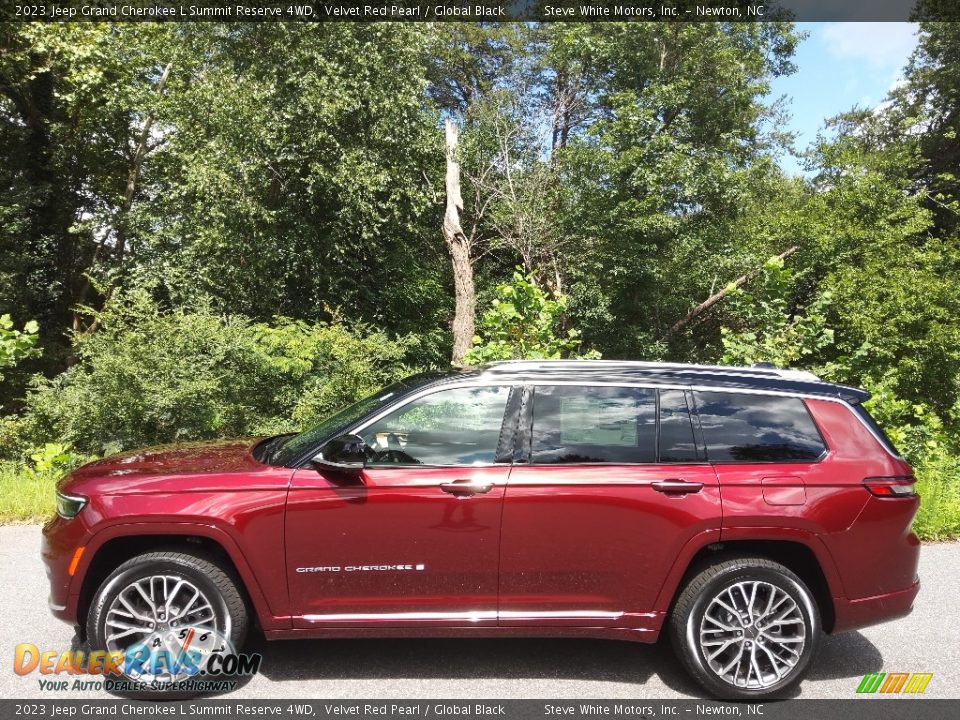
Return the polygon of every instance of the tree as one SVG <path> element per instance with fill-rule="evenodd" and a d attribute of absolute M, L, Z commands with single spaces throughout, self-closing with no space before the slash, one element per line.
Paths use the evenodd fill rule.
<path fill-rule="evenodd" d="M 768 260 L 755 284 L 757 288 L 743 289 L 732 284 L 728 287 L 724 301 L 727 316 L 734 319 L 734 327 L 724 326 L 721 331 L 724 351 L 720 363 L 728 365 L 750 365 L 763 362 L 784 368 L 794 366 L 799 363 L 808 363 L 834 342 L 834 330 L 827 326 L 826 313 L 832 302 L 832 294 L 828 291 L 821 293 L 806 307 L 791 310 L 795 278 L 792 270 L 786 267 L 782 258 L 776 257 Z"/>
<path fill-rule="evenodd" d="M 481 322 L 483 336 L 473 337 L 473 346 L 465 358 L 468 364 L 477 365 L 490 361 L 517 359 L 556 359 L 564 357 L 599 358 L 600 354 L 593 350 L 580 354 L 576 353 L 581 344 L 580 333 L 576 329 L 561 330 L 561 319 L 567 308 L 567 298 L 560 293 L 546 291 L 537 284 L 534 272 L 524 276 L 518 268 L 513 274 L 512 282 L 499 285 L 496 289 L 496 296 Z"/>
<path fill-rule="evenodd" d="M 451 361 L 455 365 L 460 365 L 464 362 L 475 327 L 475 289 L 470 254 L 470 239 L 464 232 L 459 218 L 464 206 L 461 190 L 460 167 L 456 159 L 458 147 L 459 131 L 457 125 L 448 117 L 445 121 L 446 157 L 445 189 L 446 193 L 446 208 L 442 225 L 442 231 L 452 261 L 454 278 L 455 310 L 453 321 L 453 345 Z"/>
<path fill-rule="evenodd" d="M 662 272 L 668 258 L 681 249 L 712 258 L 732 250 L 725 235 L 753 193 L 771 185 L 770 157 L 783 139 L 767 124 L 776 118 L 777 107 L 763 102 L 773 77 L 793 70 L 789 60 L 797 37 L 789 24 L 770 23 L 747 25 L 627 23 L 623 24 L 573 26 L 556 36 L 557 54 L 578 69 L 580 81 L 590 83 L 578 96 L 590 99 L 591 110 L 581 110 L 582 121 L 554 157 L 564 192 L 557 234 L 566 238 L 560 264 L 567 270 L 572 314 L 587 331 L 589 338 L 615 356 L 656 357 L 669 351 L 665 341 L 670 327 L 690 309 L 675 305 L 681 280 Z M 751 256 L 727 277 L 736 277 L 790 243 Z M 708 295 L 712 278 L 697 277 L 698 287 L 690 288 L 687 303 Z"/>
<path fill-rule="evenodd" d="M 474 269 L 476 248 L 489 239 L 485 230 L 499 178 L 511 172 L 511 159 L 504 151 L 504 136 L 496 132 L 501 127 L 493 126 L 495 138 L 490 135 L 490 105 L 500 107 L 504 97 L 517 98 L 521 92 L 518 86 L 522 73 L 526 32 L 514 24 L 457 24 L 443 26 L 442 30 L 432 35 L 428 93 L 444 115 L 446 210 L 441 228 L 453 270 L 455 309 L 452 325 L 453 337 L 451 361 L 457 366 L 463 362 L 474 334 L 476 299 Z M 469 208 L 465 207 L 461 185 L 461 167 L 468 181 L 468 196 L 474 201 Z M 466 151 L 461 148 L 461 131 L 469 138 Z"/>
<path fill-rule="evenodd" d="M 0 26 L 0 141 L 6 161 L 0 167 L 0 220 L 0 310 L 36 318 L 50 331 L 43 337 L 47 360 L 53 367 L 63 362 L 66 340 L 61 331 L 72 323 L 72 309 L 86 286 L 84 275 L 95 264 L 116 265 L 120 257 L 109 222 L 119 209 L 131 162 L 131 140 L 145 111 L 144 98 L 158 78 L 152 74 L 157 62 L 145 48 L 145 39 L 158 31 L 146 24 L 121 31 L 106 24 L 7 24 Z"/>

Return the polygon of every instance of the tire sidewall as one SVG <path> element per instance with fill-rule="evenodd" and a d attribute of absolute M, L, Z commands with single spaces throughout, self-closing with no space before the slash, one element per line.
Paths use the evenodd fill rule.
<path fill-rule="evenodd" d="M 797 577 L 785 569 L 781 571 L 768 568 L 745 565 L 731 568 L 713 578 L 702 588 L 683 623 L 682 650 L 686 655 L 701 682 L 718 697 L 742 699 L 763 699 L 783 693 L 801 680 L 814 659 L 818 649 L 821 630 L 819 613 L 812 594 Z M 805 624 L 806 640 L 803 653 L 799 661 L 785 678 L 772 686 L 760 689 L 740 688 L 726 682 L 716 675 L 707 662 L 699 641 L 700 626 L 709 603 L 725 588 L 742 581 L 756 581 L 767 582 L 785 591 L 798 605 Z"/>
<path fill-rule="evenodd" d="M 140 561 L 133 561 L 127 566 L 122 566 L 109 576 L 95 596 L 87 618 L 87 635 L 93 648 L 106 649 L 106 633 L 105 628 L 107 611 L 117 595 L 132 582 L 154 575 L 167 575 L 180 577 L 194 584 L 209 599 L 214 612 L 217 631 L 224 637 L 228 638 L 233 646 L 238 649 L 239 635 L 242 631 L 232 617 L 225 599 L 221 591 L 209 577 L 189 563 L 168 558 L 158 559 L 144 559 Z"/>

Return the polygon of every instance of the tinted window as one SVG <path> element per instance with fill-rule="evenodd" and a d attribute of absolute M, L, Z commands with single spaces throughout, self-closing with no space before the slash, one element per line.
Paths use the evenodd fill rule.
<path fill-rule="evenodd" d="M 797 398 L 718 392 L 695 392 L 694 396 L 709 460 L 713 462 L 773 462 L 812 461 L 818 459 L 825 450 L 823 442 L 802 400 Z"/>
<path fill-rule="evenodd" d="M 414 390 L 420 385 L 442 378 L 451 373 L 421 373 L 404 379 L 327 417 L 317 425 L 302 433 L 284 438 L 279 438 L 279 442 L 268 448 L 270 454 L 262 460 L 273 465 L 286 465 L 317 446 L 321 442 L 334 436 L 364 416 L 375 413 L 378 407 L 395 401 L 400 397 Z"/>
<path fill-rule="evenodd" d="M 467 465 L 493 463 L 495 458 L 509 387 L 474 387 L 443 390 L 412 401 L 369 426 L 361 434 L 371 450 L 369 465 Z"/>
<path fill-rule="evenodd" d="M 680 390 L 662 390 L 660 394 L 660 415 L 659 456 L 660 462 L 695 462 L 699 459 L 695 442 L 692 421 L 688 408 L 685 393 Z"/>
<path fill-rule="evenodd" d="M 651 463 L 656 461 L 656 392 L 652 389 L 603 387 L 538 386 L 534 393 L 531 462 L 551 464 L 605 462 L 616 463 Z"/>

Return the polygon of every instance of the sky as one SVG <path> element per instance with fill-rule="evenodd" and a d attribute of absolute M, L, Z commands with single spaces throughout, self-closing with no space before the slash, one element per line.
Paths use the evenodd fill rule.
<path fill-rule="evenodd" d="M 872 108 L 880 104 L 893 85 L 901 78 L 903 68 L 916 43 L 916 25 L 909 23 L 797 23 L 797 30 L 808 32 L 808 37 L 799 44 L 794 59 L 797 70 L 795 74 L 773 81 L 773 97 L 787 95 L 790 118 L 788 129 L 797 134 L 795 145 L 798 150 L 805 150 L 822 128 L 826 119 L 859 105 Z M 803 173 L 797 158 L 786 156 L 781 159 L 781 164 L 788 173 Z"/>

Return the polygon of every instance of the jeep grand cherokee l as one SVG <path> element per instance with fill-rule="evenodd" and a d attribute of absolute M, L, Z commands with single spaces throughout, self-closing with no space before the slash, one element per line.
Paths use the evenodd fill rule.
<path fill-rule="evenodd" d="M 75 624 L 92 647 L 121 652 L 141 642 L 177 648 L 187 628 L 226 637 L 238 648 L 253 620 L 268 639 L 388 636 L 570 636 L 654 642 L 666 631 L 686 668 L 708 692 L 718 697 L 758 699 L 782 692 L 808 672 L 823 633 L 836 633 L 908 614 L 917 591 L 918 540 L 910 529 L 918 504 L 912 472 L 862 406 L 866 392 L 821 381 L 809 373 L 769 369 L 593 361 L 521 361 L 409 378 L 341 411 L 303 434 L 126 452 L 86 465 L 64 478 L 58 486 L 58 513 L 43 530 L 53 614 Z"/>

